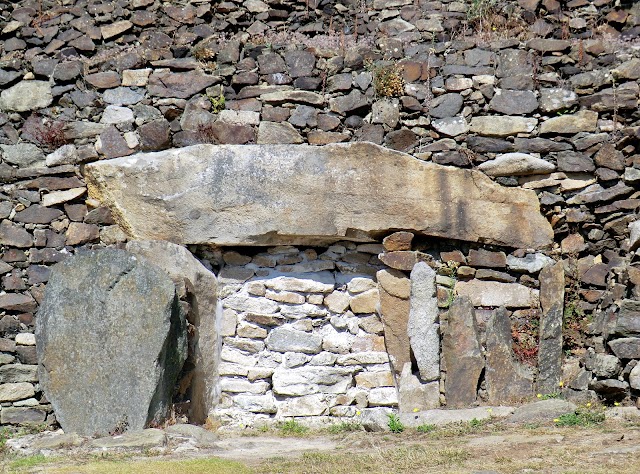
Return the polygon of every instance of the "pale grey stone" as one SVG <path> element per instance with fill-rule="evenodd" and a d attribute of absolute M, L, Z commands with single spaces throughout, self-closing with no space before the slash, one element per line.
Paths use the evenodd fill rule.
<path fill-rule="evenodd" d="M 16 165 L 21 168 L 36 167 L 45 165 L 45 156 L 41 149 L 35 145 L 27 143 L 20 143 L 15 145 L 0 145 L 2 152 L 0 155 L 5 162 Z"/>
<path fill-rule="evenodd" d="M 632 251 L 640 247 L 640 220 L 629 223 L 628 225 L 630 237 L 629 239 L 630 243 L 630 250 Z"/>
<path fill-rule="evenodd" d="M 541 253 L 535 253 L 533 254 L 528 254 L 522 258 L 511 255 L 507 256 L 507 267 L 511 270 L 521 272 L 536 273 L 546 267 L 554 264 L 555 260 Z"/>
<path fill-rule="evenodd" d="M 13 86 L 0 92 L 0 109 L 10 111 L 22 112 L 46 108 L 53 102 L 53 98 L 50 85 L 48 81 L 23 81 Z"/>
<path fill-rule="evenodd" d="M 454 117 L 448 117 L 440 119 L 436 119 L 432 121 L 432 126 L 440 133 L 447 136 L 457 136 L 469 132 L 469 125 L 464 117 L 460 116 Z"/>
<path fill-rule="evenodd" d="M 577 406 L 569 401 L 558 399 L 549 399 L 527 404 L 517 408 L 512 416 L 507 419 L 507 423 L 547 423 L 563 415 L 572 414 L 577 410 Z"/>
<path fill-rule="evenodd" d="M 423 383 L 416 376 L 411 373 L 411 364 L 406 362 L 398 382 L 399 411 L 407 413 L 432 409 L 439 407 L 440 403 L 440 385 L 439 381 Z"/>
<path fill-rule="evenodd" d="M 310 395 L 316 393 L 346 393 L 347 389 L 353 386 L 353 369 L 349 368 L 322 366 L 302 366 L 304 367 L 292 368 L 278 367 L 274 372 L 272 377 L 274 393 L 279 395 L 296 396 Z"/>
<path fill-rule="evenodd" d="M 481 407 L 455 410 L 430 410 L 414 413 L 406 413 L 400 414 L 400 420 L 406 427 L 415 428 L 421 425 L 432 424 L 432 425 L 441 426 L 454 423 L 462 423 L 469 422 L 473 420 L 486 420 L 496 418 L 505 418 L 513 414 L 515 410 L 513 407 L 501 406 L 485 406 Z"/>
<path fill-rule="evenodd" d="M 59 148 L 45 157 L 46 166 L 51 167 L 67 164 L 74 164 L 79 163 L 81 159 L 76 148 L 74 144 L 67 144 Z"/>
<path fill-rule="evenodd" d="M 320 352 L 322 345 L 322 337 L 318 335 L 301 331 L 285 326 L 272 330 L 266 340 L 267 348 L 274 351 L 281 352 L 302 352 L 306 354 L 316 354 Z"/>
<path fill-rule="evenodd" d="M 548 174 L 552 172 L 556 169 L 555 165 L 543 159 L 524 153 L 507 153 L 480 164 L 477 168 L 490 176 L 522 176 L 538 174 Z"/>
<path fill-rule="evenodd" d="M 134 123 L 134 116 L 133 112 L 130 108 L 113 105 L 110 105 L 106 107 L 100 120 L 100 123 L 109 124 L 113 124 L 117 125 L 119 124 Z"/>
<path fill-rule="evenodd" d="M 436 295 L 436 272 L 424 262 L 418 262 L 411 272 L 411 284 L 410 311 L 407 328 L 411 347 L 420 373 L 421 382 L 429 382 L 440 379 L 440 349 L 439 326 L 439 313 Z"/>
<path fill-rule="evenodd" d="M 516 116 L 478 116 L 471 119 L 470 131 L 479 135 L 488 136 L 495 136 L 497 137 L 515 135 L 519 133 L 529 133 L 533 131 L 538 122 L 536 118 L 528 118 Z"/>
<path fill-rule="evenodd" d="M 325 394 L 313 394 L 305 396 L 288 398 L 282 401 L 277 403 L 278 407 L 278 415 L 284 417 L 307 416 L 319 416 L 324 414 L 328 409 L 328 405 Z"/>
<path fill-rule="evenodd" d="M 578 97 L 576 93 L 570 90 L 558 88 L 551 88 L 547 89 L 543 88 L 540 91 L 540 95 L 539 106 L 541 111 L 546 113 L 553 112 L 570 108 L 578 103 Z"/>
<path fill-rule="evenodd" d="M 456 283 L 455 288 L 456 293 L 460 296 L 466 296 L 470 298 L 474 306 L 484 306 L 495 307 L 504 306 L 508 308 L 520 308 L 537 307 L 539 300 L 539 291 L 517 283 L 506 283 L 491 281 L 486 281 L 474 279 L 470 281 L 460 281 Z"/>
<path fill-rule="evenodd" d="M 93 448 L 110 449 L 129 449 L 140 450 L 158 448 L 163 447 L 166 443 L 165 433 L 160 429 L 151 428 L 149 429 L 132 431 L 121 435 L 110 437 L 100 438 L 93 440 L 90 444 Z"/>
<path fill-rule="evenodd" d="M 370 390 L 368 394 L 368 398 L 369 406 L 373 407 L 378 406 L 398 406 L 398 395 L 395 387 L 378 387 Z"/>
<path fill-rule="evenodd" d="M 25 382 L 20 382 L 16 383 L 8 383 L 0 385 L 0 402 L 14 401 L 18 400 L 22 400 L 34 396 L 35 392 L 34 387 L 31 383 Z"/>

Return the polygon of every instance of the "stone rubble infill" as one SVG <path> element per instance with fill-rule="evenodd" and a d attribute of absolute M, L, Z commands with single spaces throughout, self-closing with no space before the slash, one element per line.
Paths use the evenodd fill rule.
<path fill-rule="evenodd" d="M 501 22 L 495 35 L 464 24 L 474 0 L 421 2 L 418 6 L 407 0 L 380 0 L 332 5 L 327 2 L 195 2 L 183 8 L 156 0 L 124 0 L 117 3 L 43 0 L 42 7 L 0 2 L 0 235 L 0 424 L 57 423 L 38 378 L 36 348 L 28 343 L 52 266 L 79 251 L 125 245 L 128 237 L 109 210 L 87 194 L 81 165 L 99 160 L 198 144 L 297 142 L 312 144 L 365 141 L 413 154 L 421 160 L 465 172 L 482 167 L 495 183 L 534 192 L 554 235 L 547 249 L 474 247 L 506 254 L 506 269 L 499 254 L 489 267 L 474 258 L 458 236 L 500 221 L 509 232 L 527 222 L 490 212 L 469 226 L 462 205 L 453 213 L 447 184 L 437 196 L 443 210 L 459 222 L 436 243 L 446 247 L 438 263 L 455 262 L 458 289 L 473 300 L 481 345 L 493 306 L 509 306 L 512 326 L 537 320 L 537 301 L 545 306 L 540 269 L 560 259 L 573 292 L 567 292 L 567 307 L 575 311 L 574 352 L 562 354 L 563 395 L 575 401 L 632 399 L 640 386 L 640 330 L 636 324 L 640 294 L 640 191 L 638 99 L 640 3 L 600 0 L 572 9 L 568 32 L 556 1 L 520 0 L 497 14 L 505 21 L 522 17 L 522 31 L 511 31 L 505 41 Z M 230 377 L 245 377 L 250 385 L 234 382 L 230 387 L 261 391 L 272 375 L 268 366 L 237 375 L 244 361 L 257 359 L 265 333 L 286 323 L 309 335 L 307 321 L 352 312 L 349 292 L 336 287 L 317 310 L 320 296 L 268 288 L 281 310 L 272 314 L 248 313 L 232 326 L 243 336 L 227 337 L 224 352 L 233 356 Z M 391 388 L 410 359 L 406 322 L 408 295 L 380 281 L 380 313 L 353 313 L 363 331 L 384 339 L 391 372 L 355 374 L 361 385 L 376 389 L 377 401 L 391 402 Z M 380 248 L 379 235 L 369 255 L 399 271 L 410 271 L 415 262 L 428 260 L 424 249 Z M 561 342 L 547 327 L 543 336 L 556 352 L 541 353 L 550 393 L 558 383 L 557 350 Z M 403 81 L 394 97 L 383 97 L 377 89 L 380 66 L 397 66 Z M 273 416 L 275 396 L 234 392 L 242 406 Z M 360 269 L 362 257 L 348 252 L 344 260 L 312 261 L 315 270 Z M 328 343 L 338 349 L 354 324 L 335 317 Z M 438 306 L 444 311 L 451 287 L 438 282 Z M 373 290 L 354 303 L 361 311 L 371 307 Z M 251 268 L 228 271 L 224 279 L 241 279 Z M 412 186 L 401 182 L 393 198 L 410 194 Z M 191 212 L 178 218 L 197 222 L 206 212 Z M 372 161 L 366 155 L 353 169 Z M 464 197 L 476 184 L 462 186 Z M 592 28 L 596 8 L 599 28 Z M 331 360 L 324 354 L 313 362 Z M 287 364 L 304 360 L 296 355 Z"/>

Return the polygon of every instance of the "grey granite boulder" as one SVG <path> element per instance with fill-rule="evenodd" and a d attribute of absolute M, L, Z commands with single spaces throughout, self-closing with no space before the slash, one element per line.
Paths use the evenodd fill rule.
<path fill-rule="evenodd" d="M 53 407 L 57 418 L 65 432 L 76 432 L 82 435 L 100 435 L 127 430 L 141 430 L 153 422 L 161 422 L 168 410 L 174 385 L 186 357 L 187 347 L 185 321 L 180 309 L 175 287 L 168 275 L 142 258 L 121 250 L 109 249 L 78 254 L 53 268 L 37 319 L 36 332 L 40 384 Z"/>

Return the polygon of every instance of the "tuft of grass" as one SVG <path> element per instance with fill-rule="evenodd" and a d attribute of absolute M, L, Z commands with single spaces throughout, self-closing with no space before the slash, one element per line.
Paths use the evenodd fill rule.
<path fill-rule="evenodd" d="M 19 458 L 9 464 L 9 469 L 14 470 L 25 469 L 37 466 L 47 462 L 51 462 L 51 458 L 48 458 L 41 454 L 35 454 L 37 455 L 28 456 Z"/>
<path fill-rule="evenodd" d="M 437 429 L 436 425 L 430 424 L 423 424 L 416 427 L 417 431 L 421 433 L 429 433 L 434 431 Z"/>
<path fill-rule="evenodd" d="M 605 420 L 605 414 L 601 412 L 579 409 L 574 413 L 570 413 L 562 415 L 554 420 L 556 426 L 577 426 L 588 427 L 603 423 Z"/>
<path fill-rule="evenodd" d="M 120 461 L 95 461 L 80 465 L 68 466 L 61 468 L 47 468 L 46 472 L 54 474 L 71 474 L 81 472 L 85 474 L 249 474 L 253 471 L 239 462 L 215 458 L 207 459 L 196 459 L 176 461 L 170 460 L 148 460 L 131 462 L 126 460 Z"/>
<path fill-rule="evenodd" d="M 282 435 L 287 436 L 301 436 L 308 432 L 309 428 L 301 424 L 294 419 L 289 419 L 277 425 Z"/>
<path fill-rule="evenodd" d="M 388 422 L 388 426 L 391 432 L 396 433 L 401 433 L 403 432 L 405 428 L 399 418 L 396 414 L 389 414 L 388 417 L 389 418 Z"/>
<path fill-rule="evenodd" d="M 362 425 L 357 422 L 352 422 L 344 421 L 330 426 L 328 430 L 330 434 L 338 434 L 348 432 L 362 431 Z"/>

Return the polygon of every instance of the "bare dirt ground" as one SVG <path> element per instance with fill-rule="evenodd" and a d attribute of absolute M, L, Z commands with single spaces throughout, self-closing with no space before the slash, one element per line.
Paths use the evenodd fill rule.
<path fill-rule="evenodd" d="M 6 458 L 1 472 L 78 473 L 209 473 L 257 473 L 325 474 L 432 473 L 497 473 L 504 474 L 527 473 L 562 474 L 640 474 L 640 423 L 608 421 L 598 425 L 587 427 L 529 426 L 511 427 L 497 423 L 478 426 L 460 425 L 437 428 L 427 433 L 406 430 L 402 433 L 371 433 L 352 431 L 333 434 L 322 432 L 308 432 L 295 437 L 283 437 L 277 431 L 222 435 L 215 449 L 157 455 L 149 453 L 134 453 L 122 455 L 39 458 L 18 460 Z"/>

